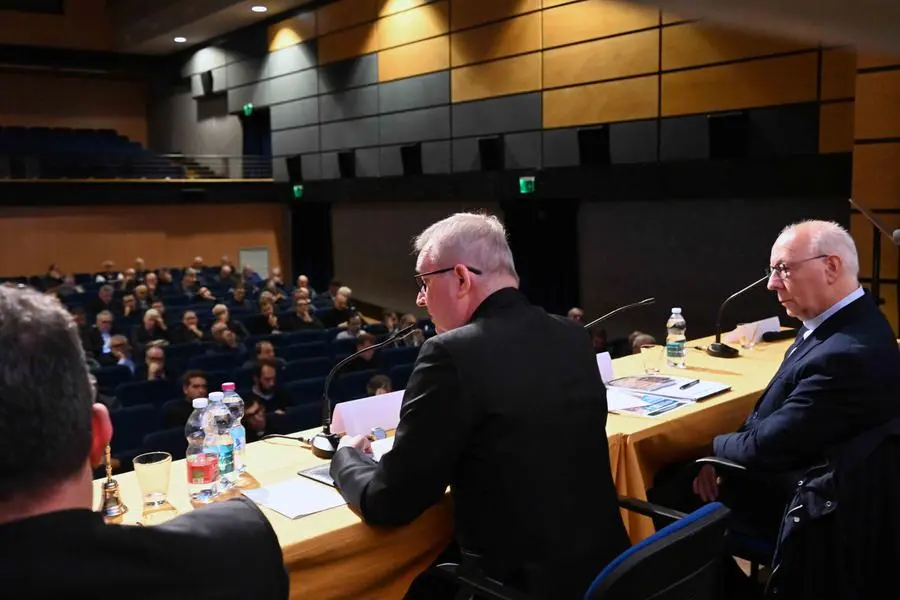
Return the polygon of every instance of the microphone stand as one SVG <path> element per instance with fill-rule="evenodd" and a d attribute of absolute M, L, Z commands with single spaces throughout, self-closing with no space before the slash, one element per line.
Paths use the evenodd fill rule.
<path fill-rule="evenodd" d="M 585 325 L 583 329 L 589 330 L 618 313 L 625 310 L 641 306 L 653 305 L 656 301 L 656 299 L 652 297 L 651 298 L 647 298 L 638 302 L 619 307 L 607 313 Z"/>
<path fill-rule="evenodd" d="M 768 280 L 770 276 L 766 275 L 730 296 L 722 303 L 719 309 L 717 317 L 715 342 L 710 344 L 706 350 L 709 355 L 721 358 L 736 358 L 739 354 L 738 350 L 721 342 L 722 322 L 725 307 L 734 299 L 750 290 L 756 286 Z"/>
<path fill-rule="evenodd" d="M 335 454 L 341 436 L 331 431 L 332 415 L 331 402 L 329 391 L 332 380 L 344 366 L 366 352 L 377 350 L 398 340 L 405 338 L 416 330 L 417 325 L 413 324 L 399 331 L 380 342 L 350 355 L 339 362 L 331 369 L 325 381 L 322 401 L 323 429 L 321 433 L 317 434 L 309 441 L 313 453 L 317 458 L 331 459 Z"/>
<path fill-rule="evenodd" d="M 881 277 L 880 273 L 881 267 L 881 243 L 878 233 L 880 232 L 890 239 L 894 245 L 900 246 L 900 229 L 891 230 L 883 220 L 872 210 L 868 208 L 851 198 L 850 197 L 849 202 L 852 208 L 859 210 L 862 215 L 872 224 L 873 231 L 872 248 L 872 275 L 870 287 L 871 293 L 878 307 L 883 303 L 880 296 Z M 900 305 L 898 305 L 898 311 L 900 311 Z M 900 263 L 897 268 L 900 269 Z"/>

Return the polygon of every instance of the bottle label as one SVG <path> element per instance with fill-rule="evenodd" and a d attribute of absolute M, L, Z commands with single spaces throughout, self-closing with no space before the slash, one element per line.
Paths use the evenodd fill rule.
<path fill-rule="evenodd" d="M 668 357 L 673 358 L 681 358 L 684 354 L 685 341 L 670 341 L 666 343 L 666 353 Z"/>
<path fill-rule="evenodd" d="M 233 444 L 224 444 L 219 446 L 218 454 L 219 470 L 220 474 L 224 476 L 232 473 L 234 469 Z"/>
<path fill-rule="evenodd" d="M 187 475 L 189 484 L 206 485 L 211 485 L 217 480 L 219 471 L 219 462 L 218 457 L 214 454 L 198 454 L 187 457 Z"/>

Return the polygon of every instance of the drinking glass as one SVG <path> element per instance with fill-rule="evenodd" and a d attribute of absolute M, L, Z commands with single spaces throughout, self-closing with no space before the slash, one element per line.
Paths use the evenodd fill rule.
<path fill-rule="evenodd" d="M 168 452 L 156 452 L 143 453 L 133 459 L 134 468 L 142 495 L 144 507 L 149 508 L 160 507 L 167 502 L 172 457 Z"/>
<path fill-rule="evenodd" d="M 643 364 L 644 372 L 649 375 L 658 374 L 660 371 L 664 353 L 664 346 L 659 344 L 645 344 L 640 346 L 641 355 Z"/>
<path fill-rule="evenodd" d="M 757 325 L 753 323 L 738 324 L 738 329 L 741 347 L 748 350 L 753 348 L 756 344 Z"/>

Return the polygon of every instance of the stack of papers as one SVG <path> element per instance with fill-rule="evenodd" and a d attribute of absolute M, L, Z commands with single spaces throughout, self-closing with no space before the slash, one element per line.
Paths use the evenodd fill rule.
<path fill-rule="evenodd" d="M 279 513 L 290 519 L 294 519 L 309 515 L 346 504 L 345 500 L 337 490 L 332 487 L 327 487 L 306 478 L 300 477 L 257 489 L 243 491 L 244 495 L 256 503 Z"/>
<path fill-rule="evenodd" d="M 731 389 L 728 385 L 715 382 L 659 375 L 660 376 L 632 376 L 619 378 L 608 382 L 607 396 L 608 410 L 614 413 L 655 417 L 667 413 L 680 407 L 712 396 Z"/>

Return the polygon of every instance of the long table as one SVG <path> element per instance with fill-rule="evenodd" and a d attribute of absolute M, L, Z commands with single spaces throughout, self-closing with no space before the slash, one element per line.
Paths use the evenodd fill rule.
<path fill-rule="evenodd" d="M 294 520 L 263 507 L 280 541 L 291 580 L 291 597 L 340 598 L 401 598 L 415 575 L 424 570 L 450 541 L 452 532 L 452 505 L 448 496 L 405 528 L 379 528 L 366 525 L 349 507 L 343 506 Z M 732 430 L 742 421 L 776 369 L 787 343 L 764 344 L 734 360 L 716 359 L 693 350 L 688 355 L 688 368 L 671 373 L 710 379 L 733 385 L 731 391 L 718 397 L 673 411 L 659 418 L 609 415 L 607 427 L 612 472 L 619 493 L 642 498 L 658 466 L 676 459 L 702 454 L 714 435 Z M 276 438 L 247 445 L 248 472 L 263 486 L 296 477 L 297 471 L 324 463 L 298 442 Z M 135 474 L 131 472 L 116 476 L 124 503 L 129 507 L 122 524 L 133 525 L 141 520 L 141 497 Z M 184 460 L 172 463 L 169 500 L 180 513 L 193 510 L 188 499 Z M 652 533 L 652 523 L 629 514 L 624 518 L 632 539 L 636 541 Z M 616 376 L 641 373 L 642 365 L 639 356 L 614 360 Z M 99 501 L 102 479 L 94 482 L 95 505 Z M 700 339 L 691 346 L 706 342 Z"/>

